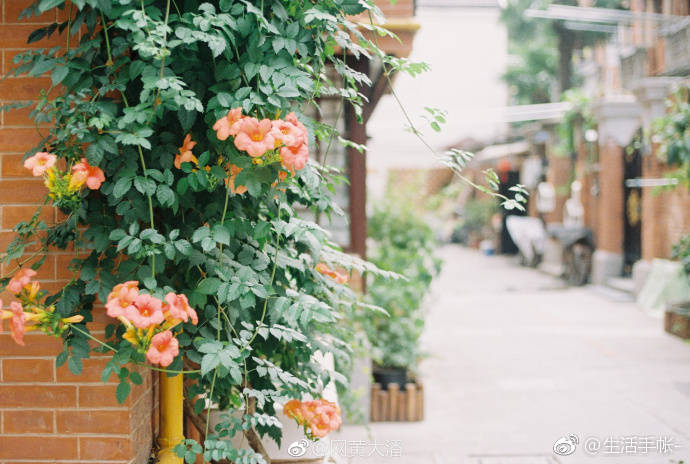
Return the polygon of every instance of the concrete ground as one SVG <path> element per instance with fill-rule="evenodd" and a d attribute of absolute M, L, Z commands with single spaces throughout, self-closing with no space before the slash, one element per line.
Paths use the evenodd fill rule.
<path fill-rule="evenodd" d="M 476 464 L 611 463 L 690 463 L 690 345 L 663 332 L 662 321 L 644 314 L 633 304 L 592 287 L 566 288 L 558 280 L 532 269 L 521 268 L 508 257 L 488 257 L 462 247 L 446 246 L 440 252 L 446 262 L 427 303 L 428 315 L 424 344 L 430 355 L 422 366 L 426 397 L 426 417 L 422 423 L 374 423 L 368 427 L 347 425 L 331 439 L 345 441 L 347 458 L 343 460 L 354 464 L 373 463 L 425 464 L 468 463 Z M 557 439 L 573 433 L 579 442 L 573 455 L 557 456 L 552 450 Z"/>

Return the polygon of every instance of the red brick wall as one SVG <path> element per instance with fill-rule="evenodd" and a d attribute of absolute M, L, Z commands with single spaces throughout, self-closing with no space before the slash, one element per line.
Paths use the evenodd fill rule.
<path fill-rule="evenodd" d="M 409 18 L 414 16 L 414 0 L 398 0 L 394 4 L 387 0 L 380 0 L 375 2 L 386 17 L 390 19 L 393 18 Z"/>
<path fill-rule="evenodd" d="M 600 167 L 597 227 L 595 231 L 597 248 L 613 253 L 622 253 L 623 237 L 623 173 L 623 149 L 609 140 L 600 149 Z"/>
<path fill-rule="evenodd" d="M 553 185 L 556 193 L 556 205 L 553 211 L 544 215 L 544 218 L 547 223 L 563 223 L 564 206 L 569 196 L 570 189 L 571 169 L 571 160 L 569 156 L 557 156 L 551 155 L 548 160 L 548 165 L 546 177 L 547 181 Z"/>
<path fill-rule="evenodd" d="M 684 234 L 690 233 L 690 195 L 686 189 L 681 186 L 671 191 L 659 191 L 649 188 L 643 189 L 642 202 L 642 258 L 647 261 L 656 258 L 670 258 L 672 247 Z M 656 156 L 651 155 L 644 158 L 643 163 L 643 178 L 663 178 L 668 169 Z"/>
<path fill-rule="evenodd" d="M 0 336 L 0 464 L 22 463 L 84 462 L 145 463 L 151 451 L 151 431 L 154 391 L 151 374 L 144 375 L 144 384 L 134 388 L 126 403 L 120 406 L 115 399 L 115 383 L 102 384 L 99 376 L 108 358 L 97 356 L 85 361 L 82 376 L 74 376 L 65 367 L 55 368 L 55 355 L 61 351 L 61 341 L 41 334 L 27 333 L 25 347 L 16 345 L 5 330 Z M 22 155 L 41 139 L 28 116 L 29 110 L 16 110 L 9 113 L 0 113 L 0 250 L 4 250 L 13 237 L 12 228 L 17 222 L 30 218 L 46 192 L 41 182 L 30 176 L 21 163 Z M 17 18 L 23 7 L 31 2 L 24 0 L 0 0 L 0 68 L 3 75 L 12 67 L 11 59 L 17 53 L 27 48 L 26 38 L 38 25 L 51 23 L 64 13 L 54 10 L 27 22 L 18 22 Z M 42 88 L 48 87 L 49 79 L 21 76 L 0 82 L 0 100 L 3 105 L 9 101 L 34 99 Z M 60 288 L 70 276 L 67 266 L 72 257 L 68 254 L 55 252 L 49 256 L 38 275 L 43 289 L 52 290 Z M 96 336 L 102 336 L 106 317 L 102 310 L 97 310 L 92 330 Z M 28 46 L 43 48 L 61 43 L 56 36 Z M 57 219 L 54 209 L 44 208 L 44 219 L 52 223 Z M 3 293 L 0 297 L 6 305 L 12 298 Z M 3 275 L 9 270 L 2 268 Z"/>
<path fill-rule="evenodd" d="M 595 230 L 597 221 L 597 201 L 598 197 L 594 194 L 597 187 L 597 179 L 598 175 L 593 168 L 593 163 L 589 160 L 590 154 L 588 150 L 595 149 L 591 147 L 588 148 L 587 144 L 581 141 L 578 146 L 577 150 L 576 173 L 576 178 L 581 182 L 582 186 L 581 194 L 580 198 L 584 209 L 584 225 L 590 229 Z"/>

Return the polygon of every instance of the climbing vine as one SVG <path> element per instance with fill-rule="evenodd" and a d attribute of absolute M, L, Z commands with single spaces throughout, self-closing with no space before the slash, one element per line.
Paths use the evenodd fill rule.
<path fill-rule="evenodd" d="M 1 281 L 17 298 L 3 314 L 19 344 L 26 330 L 39 330 L 63 338 L 64 348 L 56 360 L 78 374 L 92 350 L 113 354 L 101 378 L 118 378 L 117 398 L 123 402 L 142 377 L 136 364 L 170 375 L 186 374 L 189 409 L 204 421 L 205 442 L 184 441 L 176 449 L 190 463 L 201 453 L 205 460 L 266 462 L 265 452 L 250 438 L 251 449 L 236 448 L 228 438 L 240 433 L 282 439 L 276 408 L 291 400 L 289 411 L 314 439 L 340 426 L 340 409 L 320 397 L 329 382 L 345 382 L 345 376 L 316 362 L 314 353 L 332 354 L 341 366 L 349 356 L 350 324 L 341 323 L 355 306 L 370 310 L 345 283 L 351 270 L 395 277 L 343 252 L 307 213 L 326 218 L 342 213 L 331 196 L 343 176 L 337 171 L 309 160 L 309 151 L 318 139 L 329 145 L 338 132 L 318 118 L 320 98 L 334 98 L 362 113 L 361 87 L 371 84 L 369 77 L 350 68 L 345 56 L 382 61 L 387 77 L 394 71 L 420 72 L 419 66 L 385 54 L 376 44 L 377 36 L 387 34 L 379 11 L 370 0 L 289 1 L 99 0 L 37 0 L 21 14 L 25 19 L 57 7 L 65 19 L 32 32 L 29 42 L 61 34 L 64 46 L 30 50 L 16 56 L 10 75 L 50 75 L 51 85 L 36 102 L 4 107 L 31 106 L 34 122 L 49 125 L 39 145 L 25 155 L 24 166 L 48 188 L 44 206 L 59 208 L 62 220 L 46 225 L 38 210 L 31 220 L 20 224 L 3 260 L 11 271 Z M 50 249 L 73 250 L 72 279 L 54 294 L 40 289 L 41 265 Z M 93 335 L 88 326 L 99 303 L 112 319 L 103 336 Z M 469 156 L 452 152 L 442 159 L 459 173 Z M 235 412 L 211 428 L 209 407 Z M 520 207 L 521 189 L 518 200 L 503 198 L 508 206 Z M 351 15 L 370 18 L 365 24 L 354 22 Z"/>

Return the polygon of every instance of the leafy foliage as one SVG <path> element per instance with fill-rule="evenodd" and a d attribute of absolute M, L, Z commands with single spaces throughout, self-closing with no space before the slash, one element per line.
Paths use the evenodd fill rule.
<path fill-rule="evenodd" d="M 83 190 L 73 204 L 61 205 L 65 218 L 52 227 L 35 218 L 17 227 L 18 237 L 9 247 L 5 261 L 21 268 L 27 261 L 24 251 L 37 245 L 41 254 L 51 248 L 78 250 L 70 283 L 48 299 L 62 315 L 81 314 L 86 319 L 63 334 L 65 350 L 57 359 L 77 373 L 90 353 L 88 323 L 97 297 L 104 302 L 115 284 L 137 279 L 147 292 L 161 299 L 168 292 L 184 293 L 199 315 L 199 325 L 185 324 L 179 338 L 180 354 L 166 371 L 174 375 L 184 370 L 192 384 L 187 393 L 191 401 L 201 394 L 221 409 L 245 411 L 239 423 L 225 421 L 207 435 L 203 447 L 188 440 L 177 448 L 188 463 L 201 452 L 205 459 L 228 459 L 234 462 L 263 462 L 263 458 L 251 449 L 234 449 L 226 437 L 251 428 L 280 442 L 280 429 L 272 418 L 278 401 L 318 395 L 330 380 L 344 381 L 343 375 L 325 370 L 312 359 L 316 350 L 347 358 L 342 307 L 357 305 L 357 297 L 351 290 L 314 271 L 318 262 L 376 273 L 378 268 L 341 253 L 323 228 L 297 214 L 305 209 L 327 217 L 340 212 L 329 194 L 338 175 L 332 170 L 312 163 L 292 177 L 279 180 L 276 163 L 255 163 L 231 144 L 219 141 L 210 127 L 231 108 L 241 107 L 244 114 L 271 119 L 294 110 L 309 128 L 310 138 L 330 138 L 336 132 L 310 119 L 321 96 L 338 96 L 358 109 L 362 101 L 358 86 L 370 84 L 368 78 L 347 66 L 342 54 L 384 56 L 346 15 L 368 11 L 380 18 L 370 1 L 332 0 L 320 2 L 272 1 L 114 0 L 36 0 L 22 15 L 27 18 L 58 7 L 67 19 L 32 32 L 29 42 L 59 33 L 66 36 L 66 46 L 26 51 L 16 57 L 10 74 L 50 75 L 52 85 L 32 108 L 31 117 L 38 123 L 50 123 L 50 132 L 28 156 L 40 151 L 53 152 L 69 166 L 83 158 L 103 170 L 106 179 L 99 190 Z M 102 378 L 118 377 L 117 399 L 122 402 L 142 376 L 131 364 L 144 364 L 144 356 L 122 338 L 124 327 L 112 325 L 98 350 L 115 353 Z M 172 162 L 187 133 L 197 142 L 198 169 L 189 162 L 176 169 Z M 242 168 L 234 181 L 248 190 L 240 196 L 226 186 L 230 175 L 220 164 L 222 159 Z M 257 400 L 256 411 L 248 413 L 249 397 Z M 197 413 L 205 405 L 196 402 Z"/>
<path fill-rule="evenodd" d="M 683 267 L 683 271 L 686 276 L 690 277 L 690 234 L 686 234 L 680 239 L 678 243 L 674 244 L 672 252 L 672 257 L 679 260 Z"/>
<path fill-rule="evenodd" d="M 369 258 L 375 264 L 381 267 L 395 270 L 404 276 L 407 280 L 398 282 L 394 285 L 387 284 L 384 279 L 374 276 L 367 281 L 368 298 L 370 302 L 386 310 L 387 314 L 372 312 L 366 313 L 363 325 L 370 345 L 373 360 L 380 365 L 387 367 L 400 367 L 414 372 L 422 355 L 418 342 L 424 327 L 424 316 L 421 305 L 433 278 L 440 271 L 440 260 L 433 255 L 436 245 L 433 230 L 408 206 L 409 202 L 388 201 L 389 207 L 379 207 L 372 216 L 369 223 L 369 235 L 375 244 Z"/>
<path fill-rule="evenodd" d="M 667 102 L 668 110 L 666 115 L 653 122 L 653 140 L 660 144 L 659 157 L 673 169 L 668 176 L 675 179 L 680 186 L 690 189 L 690 87 L 684 86 L 676 90 Z"/>
<path fill-rule="evenodd" d="M 578 89 L 570 89 L 563 94 L 562 101 L 568 102 L 572 105 L 570 109 L 566 111 L 556 129 L 559 141 L 556 147 L 555 154 L 559 156 L 569 156 L 576 151 L 577 145 L 575 129 L 578 124 L 583 135 L 589 130 L 593 130 L 596 126 L 590 103 L 590 99 L 586 96 Z"/>
<path fill-rule="evenodd" d="M 536 2 L 531 0 L 509 0 L 501 12 L 501 19 L 507 28 L 509 44 L 508 49 L 511 59 L 503 78 L 509 86 L 513 104 L 533 104 L 546 103 L 558 100 L 559 95 L 577 84 L 579 79 L 572 67 L 573 50 L 590 45 L 606 37 L 606 33 L 587 31 L 576 31 L 568 28 L 562 20 L 546 20 L 539 18 L 529 17 L 524 13 L 528 9 L 536 9 L 547 8 L 550 4 L 577 5 L 571 0 L 545 0 Z M 595 0 L 590 7 L 623 9 L 626 2 L 619 0 Z"/>

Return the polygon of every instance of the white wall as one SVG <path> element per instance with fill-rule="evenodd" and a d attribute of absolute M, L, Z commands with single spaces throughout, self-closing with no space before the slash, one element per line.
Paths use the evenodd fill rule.
<path fill-rule="evenodd" d="M 507 38 L 505 28 L 499 20 L 499 8 L 469 7 L 443 8 L 420 6 L 417 11 L 417 19 L 421 26 L 415 39 L 411 60 L 428 62 L 432 70 L 414 79 L 405 74 L 399 74 L 394 81 L 395 89 L 412 118 L 418 123 L 432 146 L 441 154 L 450 145 L 466 137 L 482 140 L 504 135 L 507 125 L 496 121 L 495 114 L 507 103 L 507 90 L 500 77 L 505 69 L 507 58 Z M 432 167 L 438 163 L 413 134 L 403 131 L 406 124 L 399 107 L 390 94 L 382 98 L 368 125 L 369 142 L 368 163 L 369 176 L 368 183 L 372 195 L 381 194 L 385 182 L 385 172 L 391 168 Z M 420 118 L 425 106 L 437 107 L 448 111 L 448 122 L 441 133 L 436 133 Z"/>

